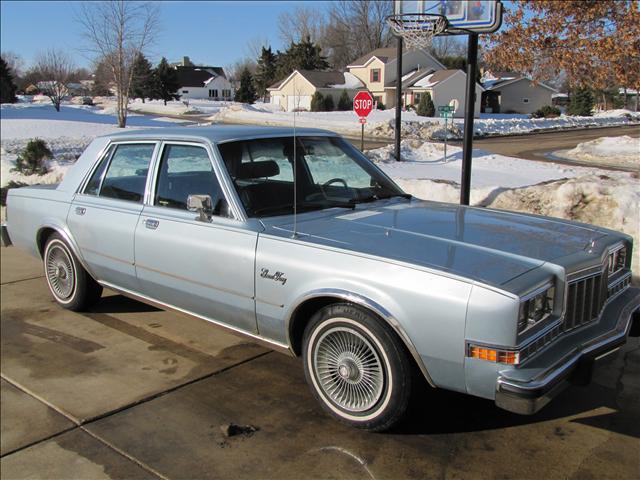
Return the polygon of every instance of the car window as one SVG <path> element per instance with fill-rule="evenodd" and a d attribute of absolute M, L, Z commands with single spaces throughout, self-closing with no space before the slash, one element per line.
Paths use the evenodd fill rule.
<path fill-rule="evenodd" d="M 137 202 L 142 202 L 144 194 L 147 174 L 155 146 L 155 144 L 122 144 L 117 146 L 105 175 L 100 192 L 100 196 L 104 197 Z"/>
<path fill-rule="evenodd" d="M 111 147 L 101 160 L 99 165 L 95 170 L 85 188 L 83 193 L 89 195 L 98 195 L 103 176 L 112 154 L 114 150 L 114 147 Z"/>
<path fill-rule="evenodd" d="M 338 145 L 330 142 L 325 138 L 304 138 L 302 141 L 304 148 L 304 158 L 311 174 L 313 182 L 318 185 L 331 184 L 331 180 L 342 179 L 347 186 L 353 188 L 366 188 L 371 186 L 371 175 L 361 166 L 350 158 L 345 151 L 341 149 Z"/>
<path fill-rule="evenodd" d="M 164 147 L 160 164 L 154 201 L 154 205 L 186 210 L 188 196 L 194 194 L 211 196 L 214 207 L 222 196 L 222 192 L 211 163 L 210 157 L 205 149 L 201 147 L 188 145 L 168 145 Z"/>

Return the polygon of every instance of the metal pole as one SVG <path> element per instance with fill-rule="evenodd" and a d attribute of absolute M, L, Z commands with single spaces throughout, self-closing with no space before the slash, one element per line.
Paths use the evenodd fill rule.
<path fill-rule="evenodd" d="M 445 124 L 444 130 L 445 134 L 444 139 L 444 163 L 447 163 L 447 128 L 448 114 L 449 113 L 445 112 Z"/>
<path fill-rule="evenodd" d="M 401 81 L 402 77 L 402 60 L 403 40 L 401 36 L 396 37 L 397 43 L 396 66 L 397 66 L 396 73 L 396 100 L 395 123 L 395 156 L 397 161 L 401 161 L 400 154 L 401 132 L 402 89 Z"/>
<path fill-rule="evenodd" d="M 475 80 L 477 69 L 478 35 L 474 33 L 468 35 L 467 70 L 465 104 L 465 116 L 463 142 L 463 158 L 461 180 L 460 205 L 469 205 L 470 197 L 471 172 L 473 139 L 473 129 L 475 106 L 475 98 L 476 84 Z"/>
<path fill-rule="evenodd" d="M 361 150 L 363 153 L 364 149 L 364 123 L 361 123 Z"/>

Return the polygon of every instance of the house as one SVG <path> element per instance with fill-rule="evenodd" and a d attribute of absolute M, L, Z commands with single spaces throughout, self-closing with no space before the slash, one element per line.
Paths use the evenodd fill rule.
<path fill-rule="evenodd" d="M 347 66 L 348 71 L 362 81 L 366 89 L 370 91 L 377 101 L 382 103 L 388 108 L 395 107 L 395 85 L 397 65 L 397 50 L 394 46 L 390 48 L 379 48 L 359 58 Z M 443 70 L 447 68 L 427 52 L 419 50 L 404 52 L 402 56 L 402 72 L 404 76 L 412 72 L 434 70 Z"/>
<path fill-rule="evenodd" d="M 535 83 L 528 77 L 522 74 L 511 72 L 492 72 L 488 71 L 483 75 L 482 84 L 485 90 L 482 96 L 482 112 L 491 113 L 516 113 L 529 114 L 546 105 L 552 105 L 553 101 L 552 96 L 557 90 L 542 83 Z"/>
<path fill-rule="evenodd" d="M 440 106 L 454 106 L 453 116 L 460 118 L 464 116 L 464 111 L 466 91 L 466 73 L 457 69 L 417 69 L 406 74 L 401 78 L 402 86 L 402 99 L 404 107 L 418 104 L 422 95 L 429 93 L 436 108 Z M 484 89 L 476 83 L 476 98 L 480 98 Z M 480 103 L 476 101 L 474 115 L 479 118 L 480 108 Z M 388 84 L 395 94 L 396 80 Z"/>
<path fill-rule="evenodd" d="M 357 91 L 365 88 L 364 84 L 359 79 L 349 72 L 296 70 L 286 78 L 270 86 L 267 90 L 270 95 L 270 103 L 279 106 L 285 111 L 304 110 L 310 110 L 312 96 L 318 91 L 325 97 L 332 96 L 336 106 L 343 90 L 347 90 L 350 100 L 354 97 Z"/>
<path fill-rule="evenodd" d="M 194 65 L 187 56 L 181 62 L 172 64 L 177 73 L 180 85 L 181 85 L 177 92 L 182 100 L 193 99 L 225 100 L 229 101 L 233 100 L 235 92 L 234 87 L 227 78 L 222 67 L 202 66 Z"/>

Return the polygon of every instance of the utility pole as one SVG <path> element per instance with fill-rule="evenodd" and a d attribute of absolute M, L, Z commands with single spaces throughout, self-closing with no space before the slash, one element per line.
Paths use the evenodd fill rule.
<path fill-rule="evenodd" d="M 396 75 L 396 100 L 395 123 L 395 153 L 396 161 L 400 161 L 401 125 L 402 99 L 402 61 L 403 39 L 399 35 L 397 38 Z"/>

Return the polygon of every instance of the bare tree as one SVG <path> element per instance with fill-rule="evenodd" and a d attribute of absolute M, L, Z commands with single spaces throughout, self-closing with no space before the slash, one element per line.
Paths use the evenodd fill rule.
<path fill-rule="evenodd" d="M 116 90 L 118 126 L 124 129 L 127 119 L 127 109 L 133 72 L 133 64 L 137 55 L 143 52 L 155 38 L 159 20 L 159 11 L 157 5 L 150 2 L 133 2 L 122 0 L 111 0 L 98 2 L 84 2 L 77 13 L 77 19 L 84 29 L 84 34 L 90 45 L 89 49 L 97 57 L 107 64 Z"/>
<path fill-rule="evenodd" d="M 259 58 L 262 52 L 262 48 L 268 48 L 270 45 L 270 40 L 266 37 L 257 36 L 250 39 L 245 46 L 245 52 L 248 57 L 255 60 Z"/>
<path fill-rule="evenodd" d="M 279 15 L 278 20 L 278 28 L 281 39 L 286 46 L 292 43 L 296 43 L 308 37 L 312 42 L 321 44 L 324 37 L 325 20 L 323 14 L 318 10 L 314 8 L 302 6 L 298 6 L 291 12 L 284 12 Z"/>
<path fill-rule="evenodd" d="M 63 99 L 68 93 L 68 89 L 67 84 L 70 82 L 71 76 L 75 69 L 71 59 L 64 51 L 53 49 L 47 51 L 38 55 L 33 70 L 34 78 L 38 79 L 38 87 L 43 94 L 49 97 L 55 108 L 59 113 L 61 103 Z"/>

